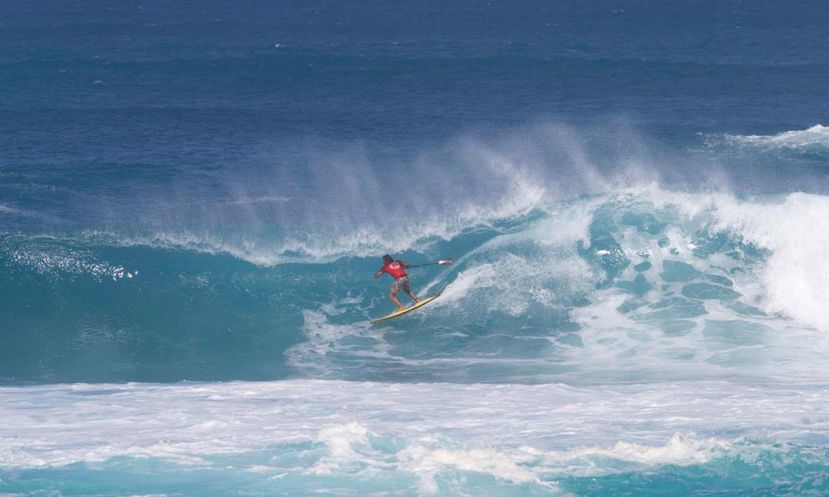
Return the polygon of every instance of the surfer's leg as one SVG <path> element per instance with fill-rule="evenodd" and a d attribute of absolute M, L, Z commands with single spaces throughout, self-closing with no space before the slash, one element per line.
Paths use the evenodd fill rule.
<path fill-rule="evenodd" d="M 410 290 L 408 277 L 406 277 L 403 286 L 404 291 L 416 302 L 420 302 L 419 301 L 416 295 Z"/>
<path fill-rule="evenodd" d="M 395 293 L 389 292 L 389 297 L 399 310 L 404 308 L 397 298 Z"/>
<path fill-rule="evenodd" d="M 403 309 L 402 304 L 398 301 L 397 295 L 401 287 L 400 279 L 396 279 L 393 284 L 391 288 L 389 293 L 389 297 L 396 306 L 397 306 L 398 310 Z"/>

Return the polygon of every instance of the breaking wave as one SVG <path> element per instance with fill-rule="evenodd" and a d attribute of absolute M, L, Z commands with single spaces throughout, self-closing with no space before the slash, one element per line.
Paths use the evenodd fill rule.
<path fill-rule="evenodd" d="M 557 200 L 537 199 L 507 215 L 473 219 L 447 232 L 445 223 L 412 227 L 405 241 L 375 241 L 358 230 L 345 238 L 327 238 L 328 252 L 315 255 L 308 251 L 293 263 L 264 262 L 251 246 L 197 239 L 137 238 L 86 232 L 72 238 L 8 234 L 0 237 L 1 290 L 5 321 L 12 330 L 36 329 L 36 333 L 5 335 L 3 377 L 12 381 L 135 379 L 152 380 L 310 377 L 478 382 L 501 381 L 538 382 L 612 374 L 638 379 L 656 370 L 668 375 L 716 376 L 725 367 L 747 374 L 805 374 L 811 360 L 819 360 L 829 323 L 823 297 L 829 292 L 829 270 L 825 256 L 829 248 L 829 197 L 801 193 L 749 198 L 729 194 L 675 193 L 652 186 Z M 428 310 L 376 329 L 367 321 L 388 311 L 384 282 L 370 278 L 385 250 L 417 263 L 451 255 L 455 265 L 412 270 L 413 287 L 420 293 L 445 292 Z"/>

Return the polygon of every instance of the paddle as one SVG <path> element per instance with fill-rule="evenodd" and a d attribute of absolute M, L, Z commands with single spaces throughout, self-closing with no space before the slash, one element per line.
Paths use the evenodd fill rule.
<path fill-rule="evenodd" d="M 436 262 L 427 263 L 414 265 L 410 265 L 409 268 L 437 265 L 450 265 L 454 262 L 453 261 L 450 257 L 449 259 L 443 259 L 439 260 Z"/>

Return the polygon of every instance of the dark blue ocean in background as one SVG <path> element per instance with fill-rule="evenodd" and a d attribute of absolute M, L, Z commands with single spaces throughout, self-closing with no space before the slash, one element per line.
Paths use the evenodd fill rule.
<path fill-rule="evenodd" d="M 823 2 L 672 1 L 440 2 L 4 1 L 0 10 L 0 495 L 154 495 L 797 496 L 829 496 L 829 308 L 829 7 Z M 393 309 L 386 296 L 391 279 L 372 279 L 386 252 L 415 264 L 451 257 L 455 264 L 411 269 L 412 288 L 422 296 L 442 290 L 441 298 L 413 314 L 375 327 L 368 322 Z"/>

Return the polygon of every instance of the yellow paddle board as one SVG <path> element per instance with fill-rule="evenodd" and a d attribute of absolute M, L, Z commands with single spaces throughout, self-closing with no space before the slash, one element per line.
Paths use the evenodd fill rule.
<path fill-rule="evenodd" d="M 441 295 L 438 293 L 422 299 L 418 302 L 408 307 L 398 310 L 380 318 L 371 321 L 371 324 L 375 324 L 395 318 L 403 315 L 413 311 L 427 304 Z"/>

